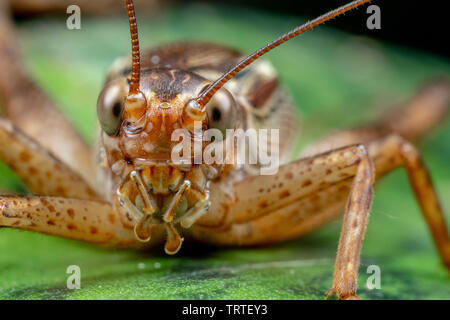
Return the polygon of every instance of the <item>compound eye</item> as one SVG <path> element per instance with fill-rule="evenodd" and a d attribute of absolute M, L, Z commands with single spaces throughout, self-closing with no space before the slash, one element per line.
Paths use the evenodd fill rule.
<path fill-rule="evenodd" d="M 104 132 L 110 136 L 114 136 L 118 133 L 121 123 L 122 119 L 122 115 L 124 108 L 124 91 L 122 87 L 119 83 L 114 83 L 107 86 L 101 93 L 98 99 L 97 104 L 97 112 L 99 121 L 102 128 Z"/>
<path fill-rule="evenodd" d="M 224 137 L 226 133 L 226 129 L 234 129 L 236 124 L 236 103 L 231 93 L 225 89 L 220 89 L 212 98 L 210 102 L 206 105 L 208 118 L 209 128 L 213 128 L 217 129 L 221 131 Z"/>

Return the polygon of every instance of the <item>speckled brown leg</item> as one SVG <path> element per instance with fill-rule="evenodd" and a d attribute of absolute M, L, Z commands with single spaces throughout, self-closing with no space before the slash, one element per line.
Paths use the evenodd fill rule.
<path fill-rule="evenodd" d="M 313 157 L 299 160 L 280 167 L 277 175 L 266 175 L 250 176 L 236 183 L 233 187 L 234 199 L 225 198 L 219 188 L 211 188 L 211 211 L 215 212 L 214 217 L 219 217 L 215 221 L 207 216 L 201 218 L 192 228 L 193 234 L 206 239 L 213 243 L 225 245 L 253 245 L 283 241 L 311 231 L 335 217 L 342 210 L 351 188 L 351 184 L 357 172 L 361 157 L 366 157 L 358 146 L 349 146 Z"/>
<path fill-rule="evenodd" d="M 97 201 L 71 199 L 55 197 L 0 197 L 0 226 L 9 227 L 38 232 L 74 239 L 112 246 L 132 246 L 136 245 L 136 240 L 132 227 L 127 228 L 123 225 L 119 216 L 108 203 Z"/>
<path fill-rule="evenodd" d="M 56 158 L 38 143 L 26 135 L 19 129 L 14 126 L 9 120 L 0 117 L 0 159 L 16 172 L 21 179 L 35 195 L 57 196 L 82 199 L 100 200 L 100 198 L 96 193 L 85 181 L 81 176 L 76 173 L 65 164 Z"/>
<path fill-rule="evenodd" d="M 366 153 L 365 148 L 361 147 L 360 159 L 347 202 L 343 222 L 336 260 L 333 284 L 332 288 L 329 292 L 336 292 L 339 299 L 351 299 L 358 298 L 356 295 L 358 275 L 358 269 L 360 262 L 360 253 L 363 239 L 367 225 L 372 201 L 374 177 L 374 170 L 372 162 Z"/>

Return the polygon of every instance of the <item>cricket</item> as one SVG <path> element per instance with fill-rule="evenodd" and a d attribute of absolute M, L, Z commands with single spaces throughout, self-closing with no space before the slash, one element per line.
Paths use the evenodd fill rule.
<path fill-rule="evenodd" d="M 280 82 L 270 63 L 260 57 L 282 44 L 330 20 L 370 2 L 370 0 L 356 0 L 295 28 L 249 55 L 224 46 L 200 42 L 174 43 L 147 50 L 140 49 L 138 29 L 133 1 L 127 0 L 123 3 L 128 15 L 131 39 L 131 54 L 116 61 L 108 73 L 97 101 L 98 137 L 95 148 L 88 145 L 51 99 L 32 78 L 21 59 L 13 24 L 4 5 L 0 3 L 0 95 L 3 111 L 0 121 L 0 159 L 16 173 L 32 193 L 26 196 L 0 195 L 0 227 L 17 228 L 112 247 L 164 250 L 169 255 L 177 254 L 186 240 L 220 247 L 268 245 L 300 237 L 321 227 L 343 213 L 343 219 L 336 257 L 334 279 L 324 297 L 335 296 L 339 299 L 358 299 L 357 289 L 360 254 L 371 208 L 374 184 L 378 179 L 399 168 L 405 168 L 415 196 L 444 267 L 450 270 L 450 241 L 444 213 L 427 167 L 414 143 L 423 138 L 447 116 L 450 104 L 450 80 L 443 77 L 427 83 L 401 105 L 371 124 L 338 132 L 321 139 L 298 154 L 292 154 L 299 126 L 294 103 Z M 226 131 L 231 130 L 278 130 L 278 135 L 257 135 L 267 146 L 266 155 L 278 158 L 279 167 L 271 174 L 259 174 L 265 163 L 236 163 L 237 154 L 258 152 L 258 148 L 227 148 L 236 137 Z M 196 151 L 213 156 L 224 149 L 226 161 L 195 161 Z M 217 133 L 210 139 L 200 138 L 206 130 Z M 180 147 L 180 129 L 187 144 Z M 176 153 L 182 161 L 173 161 Z"/>

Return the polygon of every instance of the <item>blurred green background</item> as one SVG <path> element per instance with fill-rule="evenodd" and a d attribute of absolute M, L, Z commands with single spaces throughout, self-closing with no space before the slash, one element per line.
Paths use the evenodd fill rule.
<path fill-rule="evenodd" d="M 142 252 L 104 249 L 84 243 L 28 232 L 8 229 L 0 229 L 0 299 L 217 299 L 323 299 L 332 282 L 333 267 L 341 221 L 337 220 L 312 234 L 295 241 L 270 247 L 245 249 L 219 249 L 185 245 L 177 256 L 166 256 L 161 249 L 154 252 Z M 337 31 L 329 25 L 320 27 L 282 46 L 267 55 L 297 103 L 303 124 L 298 149 L 331 130 L 359 124 L 375 117 L 404 100 L 423 82 L 438 75 L 450 75 L 450 63 L 440 58 Z M 126 17 L 83 17 L 81 30 L 68 31 L 63 14 L 60 18 L 37 18 L 17 22 L 18 33 L 26 63 L 39 83 L 61 106 L 86 139 L 93 141 L 96 119 L 96 100 L 107 69 L 116 57 L 130 53 L 129 33 Z M 360 272 L 359 293 L 365 299 L 450 299 L 450 275 L 441 265 L 403 170 L 398 170 L 377 185 L 372 213 L 363 248 Z M 296 17 L 217 5 L 184 4 L 152 16 L 138 15 L 142 48 L 179 40 L 202 40 L 225 44 L 250 52 L 305 20 Z M 450 145 L 450 126 L 448 121 L 427 138 L 420 147 L 429 166 L 448 218 L 450 209 Z M 10 170 L 0 165 L 0 190 L 11 190 L 24 193 L 26 189 Z M 66 267 L 77 264 L 81 269 L 81 290 L 66 290 Z M 366 289 L 367 267 L 373 264 L 381 267 L 381 290 Z"/>

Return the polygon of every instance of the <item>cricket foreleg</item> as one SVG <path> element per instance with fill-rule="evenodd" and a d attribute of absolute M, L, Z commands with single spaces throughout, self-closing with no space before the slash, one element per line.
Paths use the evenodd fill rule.
<path fill-rule="evenodd" d="M 363 149 L 347 202 L 335 265 L 335 269 L 333 285 L 329 293 L 336 292 L 339 299 L 350 299 L 359 298 L 356 296 L 358 273 L 358 269 L 360 261 L 360 253 L 363 239 L 368 222 L 370 208 L 372 201 L 374 177 L 374 171 L 372 162 L 364 149 Z"/>
<path fill-rule="evenodd" d="M 0 227 L 9 227 L 38 232 L 79 240 L 101 244 L 121 246 L 132 246 L 136 243 L 133 229 L 125 227 L 119 215 L 109 203 L 97 201 L 72 199 L 53 197 L 0 197 Z"/>
<path fill-rule="evenodd" d="M 81 199 L 101 199 L 96 193 L 81 176 L 76 173 L 65 164 L 56 158 L 37 142 L 29 137 L 16 127 L 7 119 L 0 118 L 0 159 L 4 161 L 11 169 L 13 169 L 34 194 L 45 196 L 57 196 Z"/>

